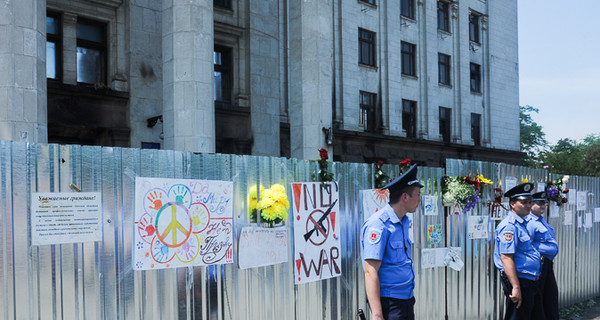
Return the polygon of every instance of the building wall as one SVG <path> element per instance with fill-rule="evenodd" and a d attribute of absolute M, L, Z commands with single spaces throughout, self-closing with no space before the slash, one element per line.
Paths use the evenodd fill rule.
<path fill-rule="evenodd" d="M 466 0 L 450 3 L 450 32 L 439 31 L 437 25 L 437 1 L 415 0 L 415 19 L 401 17 L 399 1 L 379 0 L 374 6 L 361 1 L 328 1 L 320 4 L 323 10 L 315 10 L 286 1 L 232 0 L 230 9 L 214 6 L 214 44 L 231 49 L 232 67 L 231 100 L 215 107 L 215 136 L 217 152 L 291 156 L 294 150 L 303 150 L 309 158 L 312 148 L 326 147 L 341 161 L 370 161 L 379 158 L 389 161 L 411 150 L 411 145 L 419 144 L 433 164 L 441 163 L 448 152 L 473 159 L 500 155 L 504 161 L 513 163 L 519 159 L 519 131 L 517 29 L 516 0 L 500 4 L 482 0 Z M 176 132 L 175 124 L 158 119 L 165 111 L 164 55 L 175 49 L 186 51 L 184 43 L 165 44 L 164 31 L 184 15 L 165 18 L 163 1 L 138 0 L 122 1 L 48 0 L 47 9 L 59 12 L 71 18 L 80 16 L 107 22 L 109 38 L 107 82 L 70 98 L 85 101 L 97 98 L 101 115 L 92 117 L 102 123 L 113 121 L 119 139 L 96 141 L 90 143 L 139 147 L 144 142 L 158 143 L 164 149 L 164 131 Z M 366 134 L 360 124 L 359 94 L 361 90 L 377 94 L 377 103 L 380 108 L 376 132 Z M 358 28 L 376 32 L 376 67 L 365 66 L 358 63 Z M 416 139 L 408 139 L 402 128 L 402 99 L 417 101 Z M 401 41 L 417 45 L 417 76 L 401 75 Z M 451 143 L 444 143 L 439 135 L 439 106 L 452 109 Z M 63 58 L 64 79 L 60 83 L 72 95 L 68 85 L 79 87 L 76 81 L 76 62 L 70 54 Z M 438 85 L 438 53 L 451 55 L 451 85 Z M 470 61 L 482 65 L 482 93 L 470 92 Z M 481 113 L 481 146 L 475 146 L 471 138 L 470 113 Z M 469 41 L 469 15 L 472 11 L 480 15 L 480 44 Z M 322 128 L 333 128 L 334 142 L 328 146 Z M 50 85 L 49 102 L 66 94 Z M 351 147 L 368 140 L 374 142 L 362 147 Z M 56 109 L 49 104 L 49 120 Z M 151 117 L 157 119 L 153 127 L 149 127 Z M 299 115 L 305 125 L 298 126 Z"/>

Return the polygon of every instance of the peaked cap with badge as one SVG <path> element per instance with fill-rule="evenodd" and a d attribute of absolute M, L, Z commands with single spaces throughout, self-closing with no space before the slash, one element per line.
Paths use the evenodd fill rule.
<path fill-rule="evenodd" d="M 543 192 L 538 192 L 533 194 L 532 196 L 532 200 L 535 201 L 546 201 L 547 203 L 547 195 L 545 191 L 541 191 Z"/>
<path fill-rule="evenodd" d="M 380 190 L 389 189 L 390 193 L 412 186 L 417 186 L 421 188 L 424 187 L 417 178 L 417 166 L 416 164 L 411 167 L 403 174 L 387 184 Z"/>
<path fill-rule="evenodd" d="M 531 191 L 532 191 L 534 186 L 533 183 L 522 183 L 512 188 L 504 193 L 504 196 L 510 198 L 510 201 L 524 200 L 528 200 L 532 199 L 532 195 Z"/>

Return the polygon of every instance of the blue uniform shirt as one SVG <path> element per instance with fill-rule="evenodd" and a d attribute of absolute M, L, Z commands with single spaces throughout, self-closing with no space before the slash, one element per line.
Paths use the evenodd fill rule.
<path fill-rule="evenodd" d="M 527 225 L 530 217 L 521 218 L 515 213 L 511 211 L 501 222 L 496 228 L 495 237 L 495 243 L 494 262 L 496 266 L 500 271 L 504 271 L 500 254 L 513 254 L 514 261 L 517 273 L 517 277 L 533 280 L 540 275 L 540 271 L 541 265 L 539 252 L 533 247 L 533 240 L 527 229 Z"/>
<path fill-rule="evenodd" d="M 534 214 L 530 214 L 530 220 L 527 225 L 527 228 L 530 234 L 533 235 L 533 244 L 537 251 L 543 256 L 553 261 L 558 252 L 558 245 L 553 228 L 548 224 L 542 216 L 538 217 Z"/>
<path fill-rule="evenodd" d="M 409 218 L 405 215 L 401 221 L 393 210 L 389 204 L 371 216 L 362 226 L 361 238 L 362 254 L 363 261 L 369 259 L 382 261 L 378 273 L 380 284 L 380 296 L 401 299 L 411 299 L 414 295 L 414 273 L 411 249 L 412 243 L 409 238 L 409 229 L 410 223 Z"/>

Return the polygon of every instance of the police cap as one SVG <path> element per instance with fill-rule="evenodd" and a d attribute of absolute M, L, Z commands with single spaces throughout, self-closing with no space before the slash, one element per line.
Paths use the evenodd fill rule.
<path fill-rule="evenodd" d="M 392 193 L 395 191 L 401 190 L 407 187 L 413 186 L 417 186 L 421 188 L 424 187 L 417 178 L 417 166 L 416 164 L 411 167 L 403 174 L 387 184 L 381 189 L 389 189 L 390 193 Z"/>
<path fill-rule="evenodd" d="M 547 195 L 545 191 L 541 191 L 543 192 L 538 192 L 533 194 L 532 197 L 534 202 L 547 202 Z"/>
<path fill-rule="evenodd" d="M 511 201 L 532 199 L 532 196 L 531 191 L 533 190 L 533 186 L 535 186 L 531 183 L 522 183 L 512 188 L 504 193 L 504 196 L 510 198 Z"/>

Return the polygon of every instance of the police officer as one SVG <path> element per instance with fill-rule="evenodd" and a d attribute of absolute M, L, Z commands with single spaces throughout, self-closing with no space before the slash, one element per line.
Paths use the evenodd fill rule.
<path fill-rule="evenodd" d="M 559 320 L 558 305 L 558 289 L 553 269 L 553 261 L 558 252 L 558 245 L 553 228 L 547 223 L 543 216 L 547 211 L 547 206 L 548 200 L 545 192 L 533 193 L 533 202 L 531 215 L 531 219 L 527 225 L 527 229 L 533 237 L 533 245 L 541 255 L 542 264 L 541 275 L 538 281 L 544 312 L 546 319 Z"/>
<path fill-rule="evenodd" d="M 389 202 L 385 207 L 373 214 L 362 226 L 361 239 L 362 255 L 364 263 L 365 283 L 369 305 L 372 313 L 372 320 L 387 320 L 414 319 L 414 306 L 415 302 L 414 293 L 414 272 L 411 248 L 412 243 L 409 237 L 410 220 L 406 215 L 409 212 L 415 212 L 420 202 L 420 190 L 423 186 L 417 178 L 417 166 L 414 165 L 402 175 L 382 188 L 390 191 Z"/>
<path fill-rule="evenodd" d="M 541 306 L 541 300 L 536 282 L 540 274 L 540 254 L 533 246 L 533 240 L 526 227 L 529 220 L 532 203 L 532 196 L 531 191 L 534 185 L 530 183 L 523 183 L 507 191 L 504 196 L 509 198 L 511 211 L 497 226 L 495 234 L 495 242 L 494 263 L 500 272 L 506 298 L 506 310 L 504 319 L 531 319 L 538 316 L 543 318 L 543 312 Z"/>

